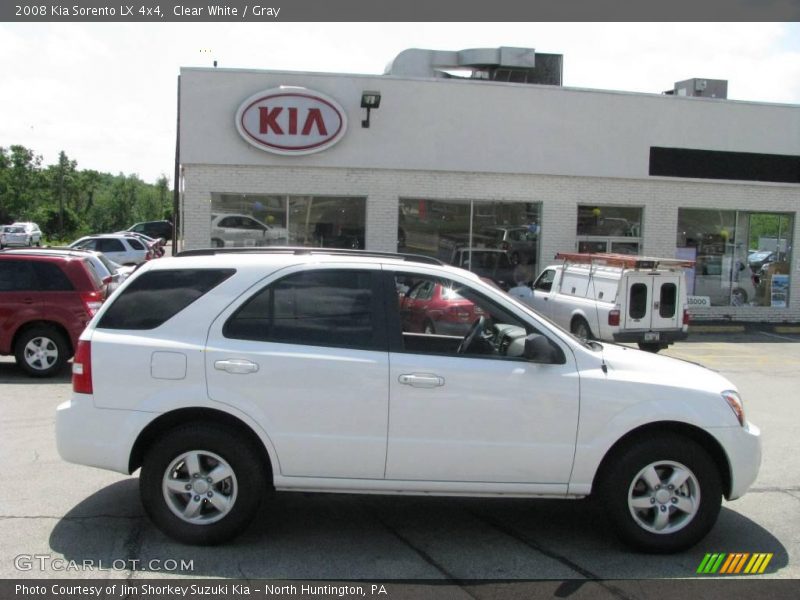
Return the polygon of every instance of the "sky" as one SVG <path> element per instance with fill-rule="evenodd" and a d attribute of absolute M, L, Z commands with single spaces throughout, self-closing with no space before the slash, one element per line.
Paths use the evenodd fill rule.
<path fill-rule="evenodd" d="M 80 168 L 137 176 L 151 183 L 164 174 L 171 181 L 175 158 L 177 78 L 181 67 L 211 67 L 215 59 L 219 67 L 363 74 L 379 74 L 400 51 L 412 47 L 445 50 L 507 46 L 533 48 L 538 52 L 564 54 L 564 86 L 661 94 L 676 82 L 694 77 L 727 80 L 730 100 L 800 104 L 800 23 L 265 23 L 0 23 L 0 148 L 20 143 L 42 156 L 44 165 L 55 163 L 62 149 Z"/>

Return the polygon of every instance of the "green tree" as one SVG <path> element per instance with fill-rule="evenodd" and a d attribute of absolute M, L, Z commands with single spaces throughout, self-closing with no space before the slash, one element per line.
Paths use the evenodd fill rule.
<path fill-rule="evenodd" d="M 23 219 L 35 209 L 41 198 L 42 183 L 41 170 L 41 156 L 36 155 L 30 150 L 20 145 L 11 145 L 7 157 L 3 149 L 4 159 L 3 182 L 0 186 L 0 212 L 14 219 Z"/>

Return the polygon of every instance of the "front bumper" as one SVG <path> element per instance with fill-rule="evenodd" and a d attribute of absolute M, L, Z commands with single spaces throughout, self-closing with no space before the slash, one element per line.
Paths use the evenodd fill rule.
<path fill-rule="evenodd" d="M 756 480 L 762 459 L 761 436 L 760 429 L 748 421 L 744 427 L 714 428 L 708 430 L 718 441 L 726 453 L 730 468 L 731 486 L 730 493 L 726 496 L 728 500 L 733 500 L 742 496 Z"/>
<path fill-rule="evenodd" d="M 136 411 L 96 408 L 93 402 L 93 395 L 73 394 L 71 399 L 59 405 L 56 412 L 56 439 L 58 452 L 65 461 L 114 471 L 129 474 L 129 461 L 132 448 L 139 434 L 157 414 Z"/>

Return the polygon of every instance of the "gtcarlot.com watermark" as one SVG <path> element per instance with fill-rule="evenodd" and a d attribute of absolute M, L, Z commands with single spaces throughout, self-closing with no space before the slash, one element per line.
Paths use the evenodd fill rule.
<path fill-rule="evenodd" d="M 114 559 L 109 561 L 89 559 L 85 559 L 78 561 L 42 554 L 20 554 L 14 557 L 14 566 L 18 571 L 59 572 L 125 571 L 178 572 L 194 572 L 194 561 L 182 559 L 152 559 L 148 560 L 130 559 Z"/>

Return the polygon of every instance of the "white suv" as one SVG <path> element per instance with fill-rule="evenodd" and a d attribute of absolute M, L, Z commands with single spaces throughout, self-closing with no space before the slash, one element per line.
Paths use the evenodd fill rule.
<path fill-rule="evenodd" d="M 610 525 L 626 542 L 642 550 L 664 552 L 683 550 L 701 539 L 715 523 L 723 497 L 739 498 L 756 479 L 761 457 L 759 430 L 747 422 L 736 387 L 718 374 L 689 363 L 610 344 L 580 341 L 474 274 L 421 257 L 342 250 L 277 249 L 203 250 L 150 262 L 131 277 L 100 310 L 80 338 L 73 366 L 73 396 L 57 409 L 57 444 L 63 459 L 128 474 L 141 468 L 140 493 L 147 513 L 164 532 L 185 543 L 220 543 L 243 531 L 270 490 L 573 498 L 594 494 L 603 502 Z M 471 327 L 464 336 L 434 334 L 417 327 L 413 307 L 401 299 L 426 280 L 447 288 L 455 302 L 436 307 L 451 319 L 467 319 Z"/>

